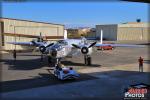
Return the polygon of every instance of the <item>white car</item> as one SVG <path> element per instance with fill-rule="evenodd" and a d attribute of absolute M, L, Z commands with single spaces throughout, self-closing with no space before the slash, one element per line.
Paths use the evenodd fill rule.
<path fill-rule="evenodd" d="M 68 68 L 64 67 L 65 68 L 58 68 L 60 69 L 55 68 L 54 70 L 54 74 L 57 78 L 61 80 L 72 79 L 78 79 L 79 77 L 79 75 L 75 70 L 74 71 L 72 67 Z"/>

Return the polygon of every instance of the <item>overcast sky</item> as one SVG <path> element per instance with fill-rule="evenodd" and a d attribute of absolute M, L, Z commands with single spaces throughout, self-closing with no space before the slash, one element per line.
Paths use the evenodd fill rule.
<path fill-rule="evenodd" d="M 148 20 L 148 4 L 143 3 L 127 2 L 30 2 L 16 3 L 12 3 L 4 2 L 6 3 L 2 3 L 2 17 L 31 20 L 36 21 L 50 22 L 51 23 L 64 24 L 67 26 L 93 26 L 97 24 L 115 24 L 127 22 L 131 22 L 136 21 L 137 18 L 140 18 L 142 21 L 147 22 Z"/>

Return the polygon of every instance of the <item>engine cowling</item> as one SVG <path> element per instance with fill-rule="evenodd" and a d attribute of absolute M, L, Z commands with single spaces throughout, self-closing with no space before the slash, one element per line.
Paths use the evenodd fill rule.
<path fill-rule="evenodd" d="M 72 44 L 72 46 L 78 49 L 80 49 L 82 54 L 86 55 L 90 55 L 92 52 L 92 47 L 97 43 L 95 42 L 91 43 L 93 44 L 81 46 L 80 45 Z"/>
<path fill-rule="evenodd" d="M 85 55 L 91 55 L 92 51 L 92 48 L 84 47 L 81 48 L 81 53 Z"/>
<path fill-rule="evenodd" d="M 44 53 L 46 51 L 46 47 L 44 46 L 40 46 L 39 48 L 40 52 Z"/>
<path fill-rule="evenodd" d="M 83 54 L 87 54 L 89 51 L 90 50 L 86 47 L 82 47 L 81 50 L 81 51 Z"/>

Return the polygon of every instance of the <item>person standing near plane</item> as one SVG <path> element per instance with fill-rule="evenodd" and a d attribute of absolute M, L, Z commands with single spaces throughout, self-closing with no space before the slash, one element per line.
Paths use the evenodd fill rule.
<path fill-rule="evenodd" d="M 13 52 L 13 56 L 15 62 L 16 60 L 16 50 L 14 49 Z"/>
<path fill-rule="evenodd" d="M 143 72 L 143 58 L 141 57 L 140 56 L 138 60 L 139 64 L 139 72 Z"/>

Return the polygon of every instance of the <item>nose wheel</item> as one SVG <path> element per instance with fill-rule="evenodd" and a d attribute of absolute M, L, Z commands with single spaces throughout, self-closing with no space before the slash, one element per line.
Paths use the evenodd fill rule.
<path fill-rule="evenodd" d="M 59 58 L 53 58 L 50 56 L 48 56 L 48 65 L 50 66 L 54 66 L 59 64 L 60 62 L 61 64 L 61 59 Z"/>
<path fill-rule="evenodd" d="M 85 54 L 84 59 L 85 65 L 91 65 L 91 59 L 92 61 L 91 56 L 87 55 L 86 55 Z"/>

